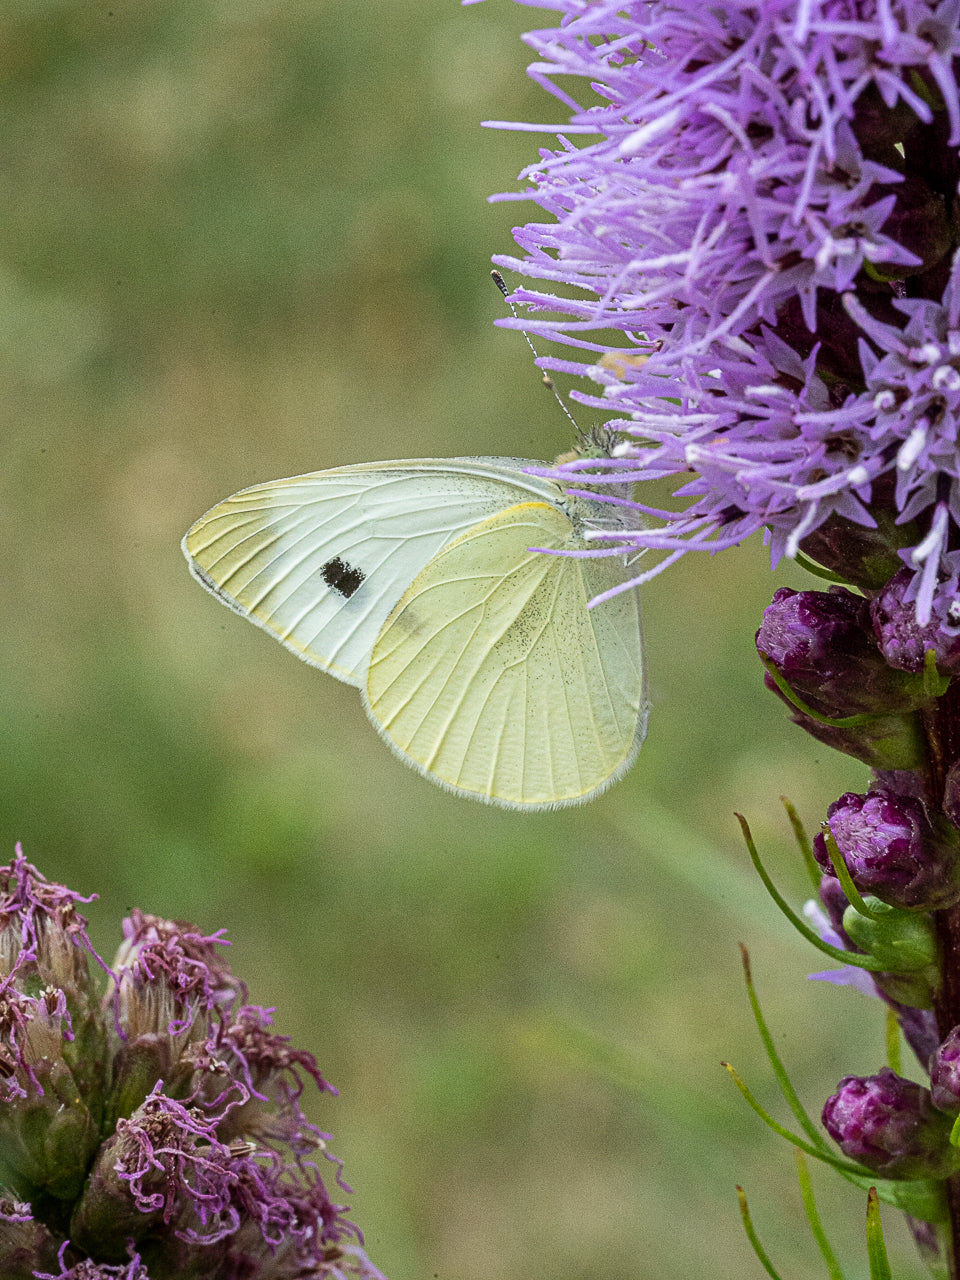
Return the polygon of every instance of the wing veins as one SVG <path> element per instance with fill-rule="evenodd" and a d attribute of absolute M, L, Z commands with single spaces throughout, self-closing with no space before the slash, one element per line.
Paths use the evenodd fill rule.
<path fill-rule="evenodd" d="M 472 611 L 481 610 L 481 623 L 483 610 L 489 603 L 491 597 L 505 581 L 502 575 L 480 600 L 471 604 L 460 612 L 445 620 L 441 627 L 425 636 L 418 649 L 413 653 L 404 666 L 383 689 L 379 695 L 381 699 L 404 674 L 407 669 L 422 653 L 425 647 L 444 633 L 448 629 L 467 617 Z M 492 576 L 487 574 L 473 574 L 429 584 L 416 599 L 423 599 L 432 591 L 445 589 L 453 582 L 462 582 L 480 579 Z M 505 625 L 485 652 L 484 656 L 501 641 L 516 620 L 516 616 Z M 532 554 L 525 563 L 529 563 L 536 557 Z M 477 626 L 473 626 L 473 634 L 476 634 Z"/>
<path fill-rule="evenodd" d="M 302 567 L 312 553 L 308 550 L 299 557 L 288 564 L 280 575 L 272 579 L 248 607 L 252 611 L 257 610 L 270 592 L 283 586 L 294 571 Z M 282 529 L 268 539 L 260 543 L 255 550 L 223 579 L 224 584 L 237 572 L 248 565 L 255 556 L 268 550 L 289 536 L 288 531 Z M 296 536 L 282 554 L 286 557 L 301 542 L 315 532 L 317 526 L 313 524 Z M 276 561 L 270 561 L 255 573 L 246 585 L 249 587 L 274 567 Z M 361 526 L 360 521 L 349 527 L 348 532 L 352 532 Z M 281 608 L 289 598 L 289 594 L 277 603 Z M 239 548 L 246 539 L 241 539 L 232 549 Z M 262 525 L 262 529 L 267 530 L 271 525 Z M 329 524 L 329 519 L 322 524 Z"/>
<path fill-rule="evenodd" d="M 528 655 L 503 665 L 500 670 L 494 677 L 471 729 L 466 747 L 462 754 L 457 776 L 459 781 L 471 745 L 483 714 L 494 694 L 508 673 L 513 671 L 517 666 L 523 666 L 525 687 L 528 683 L 528 656 L 541 640 L 548 621 L 552 614 L 560 579 L 558 574 L 557 584 L 554 589 L 554 596 L 550 607 L 547 611 L 547 620 L 543 623 L 528 650 Z M 480 655 L 475 667 L 468 677 L 467 684 L 474 678 L 492 652 L 518 621 L 522 608 L 515 615 L 485 649 Z M 442 729 L 436 746 L 427 763 L 427 767 L 431 767 L 434 760 L 444 745 L 454 720 L 462 708 L 462 698 L 450 712 Z M 554 567 L 544 565 L 544 571 L 526 598 L 525 605 Z M 502 575 L 496 586 L 491 590 L 480 604 L 481 608 L 489 602 L 490 597 L 506 580 Z M 524 715 L 523 724 L 523 739 L 521 754 L 525 761 L 526 755 L 527 721 Z M 521 566 L 535 562 L 538 558 L 536 553 L 531 553 L 528 558 Z M 420 728 L 426 718 L 426 713 L 420 723 Z M 501 738 L 505 725 L 505 721 L 501 731 Z M 524 706 L 528 705 L 525 699 Z"/>
<path fill-rule="evenodd" d="M 602 661 L 598 665 L 603 681 L 603 687 L 614 723 L 619 724 L 619 719 L 616 714 L 617 700 L 613 695 L 609 682 L 606 670 Z M 597 626 L 600 620 L 598 615 L 595 621 L 593 611 L 587 610 L 596 650 L 598 654 L 602 651 L 597 634 Z M 626 651 L 618 628 L 614 633 L 619 647 L 622 652 Z M 584 596 L 588 598 L 589 594 L 586 588 L 583 583 Z"/>
<path fill-rule="evenodd" d="M 473 626 L 470 639 L 465 643 L 450 675 L 452 677 L 483 622 L 483 614 L 492 597 L 503 585 L 508 575 L 500 575 L 481 599 L 460 613 L 445 621 L 442 627 L 428 635 L 403 667 L 379 695 L 379 702 L 424 651 L 425 647 L 451 627 L 478 609 L 481 615 Z M 506 674 L 518 665 L 527 663 L 524 658 L 519 658 L 509 664 L 505 664 L 493 680 L 484 700 L 483 707 L 474 720 L 456 773 L 459 779 L 484 710 Z M 463 705 L 462 695 L 448 714 L 429 756 L 422 764 L 431 771 L 434 762 L 445 746 L 452 726 Z M 484 649 L 480 654 L 472 671 L 467 678 L 466 685 L 473 679 L 491 653 L 515 624 L 522 610 L 522 606 Z M 434 663 L 425 677 L 421 678 L 407 697 L 394 711 L 389 720 L 380 721 L 387 728 L 417 695 L 438 664 Z M 456 578 L 429 584 L 420 594 L 424 598 L 430 591 L 447 587 L 453 582 L 475 581 L 491 575 L 482 574 L 464 574 Z M 524 601 L 525 605 L 552 569 L 552 565 L 545 565 L 543 572 L 532 585 Z M 407 737 L 411 744 L 433 710 L 433 706 L 428 706 L 414 730 Z M 511 573 L 528 566 L 541 557 L 531 552 Z M 532 649 L 542 636 L 545 622 L 530 647 Z M 444 682 L 445 689 L 450 678 Z"/>
<path fill-rule="evenodd" d="M 607 752 L 592 705 L 588 704 L 590 712 L 589 721 L 597 751 L 598 760 L 606 761 Z M 600 649 L 596 633 L 596 624 L 587 606 L 588 595 L 584 587 L 582 571 L 578 575 L 578 582 L 584 611 L 586 612 L 590 626 L 590 633 L 594 643 L 595 652 L 599 655 Z M 587 655 L 582 644 L 574 647 L 584 687 L 588 686 Z M 614 710 L 606 674 L 602 661 L 596 663 L 602 677 L 604 690 L 612 716 L 613 724 L 619 727 L 619 722 Z"/>
<path fill-rule="evenodd" d="M 571 741 L 574 747 L 573 756 L 576 763 L 578 786 L 582 787 L 582 775 L 579 758 L 576 751 L 576 740 L 570 710 L 569 696 L 566 681 L 562 678 L 563 668 L 559 646 L 557 642 L 556 632 L 554 628 L 551 633 L 556 661 L 556 669 L 562 673 L 560 682 L 563 696 L 563 703 L 566 714 L 567 727 Z M 548 617 L 552 618 L 558 594 L 562 580 L 562 569 L 557 575 L 553 599 Z M 554 768 L 554 759 L 551 751 L 550 755 L 551 781 L 555 779 Z M 548 732 L 546 736 L 549 747 L 553 745 L 551 736 Z"/>

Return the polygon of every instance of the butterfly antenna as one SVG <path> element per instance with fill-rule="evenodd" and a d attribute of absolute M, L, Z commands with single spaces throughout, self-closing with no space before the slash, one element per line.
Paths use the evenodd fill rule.
<path fill-rule="evenodd" d="M 573 426 L 578 441 L 583 445 L 589 443 L 587 436 L 576 421 L 557 389 L 553 380 L 546 371 L 541 370 L 543 383 L 551 392 L 565 415 Z M 509 296 L 509 290 L 501 273 L 494 268 L 491 272 L 491 277 L 504 298 L 514 318 L 519 319 L 518 313 Z M 520 330 L 535 359 L 539 359 L 539 355 L 529 335 L 525 330 Z"/>

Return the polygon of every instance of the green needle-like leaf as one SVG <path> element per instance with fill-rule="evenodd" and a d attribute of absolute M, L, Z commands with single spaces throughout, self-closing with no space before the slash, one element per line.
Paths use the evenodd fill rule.
<path fill-rule="evenodd" d="M 831 1280 L 845 1280 L 842 1270 L 825 1234 L 816 1204 L 808 1167 L 802 1153 L 795 1148 L 794 1152 L 803 1203 L 810 1227 L 826 1266 Z"/>
<path fill-rule="evenodd" d="M 886 1055 L 888 1064 L 892 1070 L 902 1076 L 902 1057 L 900 1032 L 898 1019 L 893 1009 L 888 1008 L 886 1012 L 885 1025 L 886 1037 Z"/>
<path fill-rule="evenodd" d="M 782 1095 L 796 1119 L 813 1144 L 823 1153 L 829 1154 L 830 1150 L 824 1138 L 806 1112 L 790 1081 L 782 1061 L 778 1054 L 761 1010 L 753 981 L 748 949 L 740 943 L 743 968 L 750 1003 L 759 1033 Z"/>
<path fill-rule="evenodd" d="M 824 942 L 809 925 L 796 914 L 776 888 L 761 861 L 748 824 L 744 816 L 736 813 L 753 864 L 765 887 L 776 904 L 798 932 L 819 950 L 842 963 L 865 969 L 874 972 L 891 972 L 890 964 L 867 955 L 845 951 Z"/>
<path fill-rule="evenodd" d="M 858 913 L 871 920 L 880 919 L 879 915 L 867 906 L 852 880 L 844 858 L 827 823 L 823 823 L 822 832 L 830 860 L 848 900 Z"/>
<path fill-rule="evenodd" d="M 876 1188 L 871 1187 L 868 1193 L 866 1224 L 867 1247 L 870 1273 L 870 1280 L 893 1280 L 883 1235 L 878 1196 Z"/>
<path fill-rule="evenodd" d="M 813 709 L 796 694 L 785 680 L 772 660 L 761 653 L 760 657 L 775 683 L 788 702 L 809 719 L 829 727 L 840 728 L 855 728 L 870 724 L 883 717 L 875 713 L 860 713 L 846 717 L 828 717 Z"/>
<path fill-rule="evenodd" d="M 752 1223 L 745 1194 L 742 1188 L 738 1184 L 737 1191 L 741 1216 L 745 1232 L 752 1247 L 758 1259 L 772 1280 L 781 1280 L 779 1274 L 775 1269 L 760 1242 Z"/>
<path fill-rule="evenodd" d="M 766 1111 L 752 1094 L 748 1087 L 733 1067 L 727 1062 L 721 1063 L 731 1076 L 742 1095 L 750 1106 L 769 1128 L 799 1149 L 814 1158 L 828 1164 L 839 1172 L 867 1178 L 870 1172 L 861 1166 L 844 1162 L 808 1143 L 781 1125 Z"/>
<path fill-rule="evenodd" d="M 811 843 L 795 807 L 784 795 L 780 797 L 789 818 L 802 857 L 813 887 L 814 891 L 818 890 L 822 873 L 814 855 Z"/>
<path fill-rule="evenodd" d="M 848 580 L 826 569 L 815 562 L 798 550 L 795 555 L 796 563 L 808 572 L 817 577 L 824 580 L 849 587 L 851 585 Z"/>

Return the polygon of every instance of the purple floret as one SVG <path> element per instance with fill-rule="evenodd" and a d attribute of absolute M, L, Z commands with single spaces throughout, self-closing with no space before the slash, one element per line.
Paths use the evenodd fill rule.
<path fill-rule="evenodd" d="M 953 0 L 906 0 L 894 6 L 772 0 L 704 5 L 697 0 L 553 0 L 561 25 L 526 35 L 537 56 L 529 74 L 554 96 L 569 122 L 521 175 L 523 190 L 500 198 L 533 200 L 546 215 L 514 230 L 521 253 L 495 261 L 544 287 L 521 286 L 513 296 L 534 314 L 505 322 L 602 357 L 597 361 L 546 358 L 540 363 L 593 380 L 593 390 L 573 396 L 606 412 L 625 440 L 589 479 L 596 486 L 660 477 L 680 478 L 673 509 L 636 502 L 646 526 L 593 533 L 599 545 L 664 553 L 633 579 L 641 583 L 691 549 L 723 550 L 762 528 L 774 561 L 804 551 L 861 585 L 879 586 L 905 565 L 917 622 L 958 634 L 960 467 L 955 426 L 960 409 L 960 292 L 946 192 L 957 187 L 960 110 L 954 64 L 960 53 L 960 25 Z"/>

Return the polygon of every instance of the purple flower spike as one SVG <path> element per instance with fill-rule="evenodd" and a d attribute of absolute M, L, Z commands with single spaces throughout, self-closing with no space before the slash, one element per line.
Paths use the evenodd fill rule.
<path fill-rule="evenodd" d="M 958 186 L 960 25 L 953 0 L 833 5 L 788 0 L 646 3 L 635 0 L 550 0 L 561 23 L 526 35 L 537 56 L 530 73 L 570 119 L 521 175 L 522 190 L 500 198 L 532 200 L 540 212 L 514 232 L 520 253 L 495 260 L 525 278 L 513 297 L 531 312 L 513 324 L 576 349 L 579 359 L 541 361 L 590 380 L 574 397 L 609 413 L 608 426 L 624 437 L 613 466 L 590 479 L 596 486 L 675 476 L 679 485 L 669 510 L 638 503 L 643 525 L 597 535 L 599 545 L 663 553 L 635 579 L 645 581 L 691 549 L 722 550 L 763 529 L 774 561 L 805 551 L 848 581 L 876 590 L 905 564 L 918 625 L 934 620 L 951 634 L 960 582 L 960 460 L 955 437 L 960 408 L 960 276 L 952 202 Z"/>
<path fill-rule="evenodd" d="M 846 1155 L 886 1178 L 946 1178 L 960 1167 L 960 1151 L 949 1144 L 951 1120 L 933 1106 L 929 1090 L 899 1076 L 887 1067 L 865 1079 L 851 1075 L 840 1080 L 836 1093 L 826 1101 L 822 1117 L 824 1126 Z"/>
<path fill-rule="evenodd" d="M 848 792 L 830 806 L 826 822 L 858 890 L 904 910 L 933 910 L 952 905 L 960 899 L 960 847 L 955 840 L 941 838 L 930 823 L 923 801 L 884 790 L 874 790 L 864 795 Z M 813 848 L 818 862 L 828 876 L 835 875 L 823 832 L 814 837 Z"/>
<path fill-rule="evenodd" d="M 870 603 L 870 614 L 881 652 L 889 665 L 905 671 L 918 672 L 923 670 L 926 650 L 933 650 L 940 675 L 955 675 L 960 669 L 960 628 L 947 632 L 938 619 L 932 619 L 924 625 L 918 623 L 916 615 L 917 578 L 907 568 L 900 570 Z"/>

